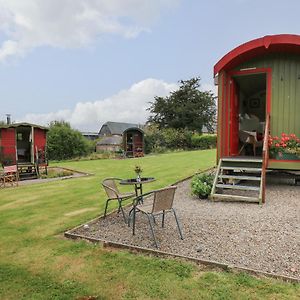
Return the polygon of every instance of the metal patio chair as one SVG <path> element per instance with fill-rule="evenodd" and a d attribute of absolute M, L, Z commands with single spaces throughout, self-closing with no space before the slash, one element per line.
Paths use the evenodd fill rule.
<path fill-rule="evenodd" d="M 136 212 L 141 212 L 147 215 L 148 220 L 150 227 L 152 236 L 156 247 L 158 248 L 158 244 L 155 236 L 152 221 L 156 224 L 155 216 L 162 215 L 162 227 L 164 227 L 166 213 L 173 212 L 176 222 L 179 233 L 181 240 L 183 237 L 179 222 L 173 205 L 175 193 L 177 186 L 171 186 L 157 190 L 155 190 L 150 192 L 139 196 L 134 200 L 135 202 L 133 210 L 133 235 L 135 234 L 135 230 Z M 140 204 L 140 199 L 153 193 L 153 203 L 149 205 L 150 204 Z M 130 217 L 128 223 L 130 226 Z"/>
<path fill-rule="evenodd" d="M 119 191 L 116 183 L 117 181 L 121 181 L 123 179 L 112 177 L 109 178 L 105 178 L 102 183 L 102 185 L 108 197 L 107 201 L 106 202 L 104 214 L 104 219 L 106 216 L 107 210 L 109 202 L 113 200 L 118 202 L 118 214 L 121 210 L 125 223 L 127 223 L 126 217 L 122 206 L 122 201 L 135 197 L 135 193 L 120 193 L 120 191 Z"/>
<path fill-rule="evenodd" d="M 4 187 L 7 185 L 14 186 L 18 186 L 19 176 L 18 169 L 17 165 L 14 165 L 10 166 L 5 166 L 3 167 L 4 173 L 3 175 Z"/>

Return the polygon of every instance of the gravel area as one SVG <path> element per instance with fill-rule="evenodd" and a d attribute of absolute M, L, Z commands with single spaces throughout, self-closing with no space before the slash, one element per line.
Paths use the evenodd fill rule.
<path fill-rule="evenodd" d="M 180 240 L 174 218 L 170 213 L 166 217 L 165 228 L 160 227 L 161 217 L 156 217 L 157 225 L 155 231 L 159 244 L 159 250 L 174 254 L 178 254 L 200 259 L 209 260 L 236 266 L 253 269 L 278 275 L 289 276 L 300 279 L 300 186 L 285 185 L 276 183 L 269 183 L 266 192 L 266 204 L 262 205 L 245 203 L 211 202 L 207 200 L 202 200 L 190 195 L 190 179 L 178 184 L 174 204 L 183 230 L 184 240 Z M 153 243 L 146 215 L 137 214 L 136 227 L 136 235 L 132 236 L 131 229 L 124 222 L 121 214 L 112 213 L 106 219 L 100 218 L 71 232 L 89 237 L 152 249 L 156 249 Z M 127 214 L 130 208 L 126 208 Z"/>

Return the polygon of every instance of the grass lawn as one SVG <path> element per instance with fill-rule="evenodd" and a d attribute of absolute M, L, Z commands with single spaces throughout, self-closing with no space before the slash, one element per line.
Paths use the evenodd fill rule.
<path fill-rule="evenodd" d="M 170 184 L 195 172 L 213 166 L 215 161 L 215 150 L 183 152 L 153 156 L 138 159 L 85 161 L 59 163 L 58 165 L 95 174 L 94 176 L 9 188 L 0 190 L 0 299 L 82 299 L 86 296 L 95 296 L 99 299 L 299 299 L 300 290 L 299 285 L 284 283 L 270 279 L 260 280 L 245 274 L 236 274 L 201 270 L 193 264 L 170 259 L 164 259 L 132 254 L 126 251 L 117 251 L 105 249 L 98 245 L 89 244 L 85 242 L 76 242 L 64 239 L 62 233 L 66 230 L 97 216 L 103 212 L 105 201 L 105 196 L 100 184 L 103 177 L 116 176 L 125 178 L 134 176 L 133 168 L 137 163 L 144 169 L 143 176 L 154 176 L 158 180 L 145 186 L 145 191 Z"/>

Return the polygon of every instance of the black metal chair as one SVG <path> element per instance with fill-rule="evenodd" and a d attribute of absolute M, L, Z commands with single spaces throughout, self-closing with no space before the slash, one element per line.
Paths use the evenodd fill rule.
<path fill-rule="evenodd" d="M 154 233 L 154 229 L 152 223 L 156 223 L 155 220 L 155 216 L 162 215 L 162 227 L 164 227 L 166 213 L 173 212 L 176 222 L 179 233 L 181 240 L 183 237 L 178 218 L 177 217 L 175 209 L 173 207 L 175 193 L 177 186 L 171 186 L 157 190 L 155 190 L 150 192 L 139 196 L 135 198 L 134 202 L 134 206 L 132 211 L 133 219 L 133 235 L 135 234 L 135 230 L 136 212 L 141 212 L 147 215 L 148 220 L 150 227 L 152 236 L 156 247 L 158 248 L 158 244 Z M 140 204 L 140 200 L 147 196 L 153 194 L 153 203 L 149 205 L 145 204 Z M 127 224 L 130 226 L 130 216 Z"/>
<path fill-rule="evenodd" d="M 107 201 L 106 202 L 104 214 L 104 219 L 106 216 L 107 210 L 109 202 L 113 200 L 118 201 L 118 214 L 121 210 L 125 223 L 127 223 L 126 217 L 122 206 L 122 201 L 129 199 L 135 196 L 135 193 L 120 193 L 117 186 L 116 181 L 120 181 L 123 179 L 112 177 L 108 178 L 105 178 L 102 183 L 102 185 L 108 197 Z"/>

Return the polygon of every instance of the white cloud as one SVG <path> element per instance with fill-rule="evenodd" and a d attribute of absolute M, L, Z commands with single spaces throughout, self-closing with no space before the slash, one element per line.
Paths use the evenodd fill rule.
<path fill-rule="evenodd" d="M 142 31 L 148 31 L 151 24 L 159 15 L 162 10 L 173 7 L 181 0 L 72 0 L 0 0 L 0 31 L 6 38 L 0 47 L 0 61 L 4 61 L 11 56 L 22 56 L 32 49 L 41 46 L 47 46 L 63 48 L 83 47 L 89 45 L 95 40 L 106 34 L 113 34 L 128 38 L 136 37 Z"/>
<path fill-rule="evenodd" d="M 178 88 L 177 84 L 163 82 L 165 81 L 149 78 L 134 84 L 128 90 L 123 90 L 112 96 L 95 102 L 83 102 L 77 103 L 74 109 L 62 110 L 45 114 L 28 114 L 19 121 L 34 123 L 42 125 L 46 125 L 55 120 L 64 120 L 70 122 L 73 127 L 83 131 L 91 130 L 95 131 L 99 130 L 103 122 L 110 121 L 137 123 L 145 123 L 150 113 L 146 110 L 149 106 L 149 102 L 153 100 L 155 96 L 165 96 Z"/>
<path fill-rule="evenodd" d="M 213 93 L 216 97 L 218 94 L 218 87 L 214 85 L 207 83 L 203 83 L 205 84 L 201 84 L 200 89 L 202 91 L 209 91 L 213 92 Z"/>

